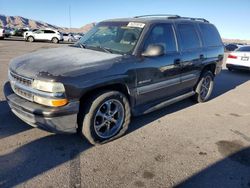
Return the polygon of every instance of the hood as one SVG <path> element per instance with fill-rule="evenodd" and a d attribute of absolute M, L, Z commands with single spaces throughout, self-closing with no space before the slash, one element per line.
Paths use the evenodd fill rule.
<path fill-rule="evenodd" d="M 102 52 L 74 47 L 62 47 L 58 48 L 54 48 L 41 50 L 30 53 L 16 58 L 11 61 L 10 66 L 10 70 L 15 72 L 23 76 L 31 78 L 35 78 L 44 75 L 49 77 L 66 76 L 71 76 L 72 73 L 76 74 L 77 72 L 82 74 L 89 73 L 89 71 L 98 71 L 108 69 L 111 67 L 114 62 L 118 61 L 118 58 L 123 56 L 118 54 L 111 54 L 104 52 Z"/>

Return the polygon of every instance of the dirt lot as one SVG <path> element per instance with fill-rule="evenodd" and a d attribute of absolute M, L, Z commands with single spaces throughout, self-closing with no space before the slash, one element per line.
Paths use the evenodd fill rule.
<path fill-rule="evenodd" d="M 250 73 L 234 72 L 223 71 L 217 78 L 212 100 L 203 104 L 194 104 L 188 99 L 158 111 L 133 119 L 128 134 L 117 140 L 101 146 L 95 147 L 90 146 L 86 141 L 79 138 L 75 135 L 56 135 L 28 126 L 12 114 L 4 98 L 2 90 L 0 93 L 0 187 L 97 187 L 208 187 L 250 187 L 250 95 L 249 91 L 250 85 Z M 49 43 L 28 43 L 21 41 L 0 41 L 0 85 L 1 89 L 7 78 L 7 67 L 10 59 L 28 52 L 43 48 L 62 46 Z"/>

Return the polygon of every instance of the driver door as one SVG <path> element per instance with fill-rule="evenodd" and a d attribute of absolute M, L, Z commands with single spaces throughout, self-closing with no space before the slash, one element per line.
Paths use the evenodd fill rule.
<path fill-rule="evenodd" d="M 181 67 L 179 63 L 180 58 L 180 54 L 178 51 L 176 37 L 174 28 L 172 24 L 157 24 L 153 26 L 147 37 L 144 45 L 143 50 L 146 50 L 149 45 L 160 45 L 164 47 L 165 53 L 164 55 L 155 57 L 143 57 L 142 62 L 138 62 L 138 67 L 136 71 L 137 77 L 137 105 L 141 105 L 147 103 L 159 101 L 168 98 L 175 96 L 181 91 L 180 85 L 181 79 Z"/>
<path fill-rule="evenodd" d="M 38 30 L 34 32 L 34 38 L 37 40 L 43 40 L 44 38 L 44 30 Z"/>

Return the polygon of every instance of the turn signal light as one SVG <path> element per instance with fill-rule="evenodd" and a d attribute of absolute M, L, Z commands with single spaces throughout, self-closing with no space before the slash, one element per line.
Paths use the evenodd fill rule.
<path fill-rule="evenodd" d="M 61 99 L 57 100 L 53 100 L 51 101 L 52 105 L 52 106 L 57 107 L 66 105 L 68 102 L 68 100 L 66 99 Z"/>

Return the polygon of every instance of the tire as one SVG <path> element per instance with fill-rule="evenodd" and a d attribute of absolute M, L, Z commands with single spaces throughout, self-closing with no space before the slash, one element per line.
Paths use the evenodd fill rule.
<path fill-rule="evenodd" d="M 30 36 L 27 38 L 28 43 L 29 42 L 34 42 L 34 37 Z"/>
<path fill-rule="evenodd" d="M 55 36 L 53 39 L 52 37 L 52 43 L 56 43 L 54 44 L 59 43 L 59 41 Z"/>
<path fill-rule="evenodd" d="M 233 69 L 228 67 L 227 69 L 231 72 L 233 71 Z"/>
<path fill-rule="evenodd" d="M 207 71 L 203 73 L 202 74 L 199 80 L 195 89 L 196 94 L 193 96 L 193 100 L 196 102 L 201 103 L 208 101 L 210 97 L 213 90 L 214 84 L 214 75 L 211 71 Z"/>
<path fill-rule="evenodd" d="M 88 103 L 82 106 L 78 115 L 78 131 L 80 135 L 86 138 L 92 145 L 96 145 L 103 144 L 118 138 L 122 136 L 127 131 L 130 121 L 131 114 L 130 109 L 129 103 L 125 95 L 117 91 L 104 91 L 95 95 L 88 100 Z M 103 116 L 111 116 L 113 113 L 114 110 L 114 115 L 110 118 L 104 118 Z M 106 105 L 109 104 L 110 108 Z M 109 115 L 108 115 L 108 108 L 109 110 Z M 116 109 L 118 111 L 115 113 Z M 116 121 L 117 123 L 112 122 Z"/>

